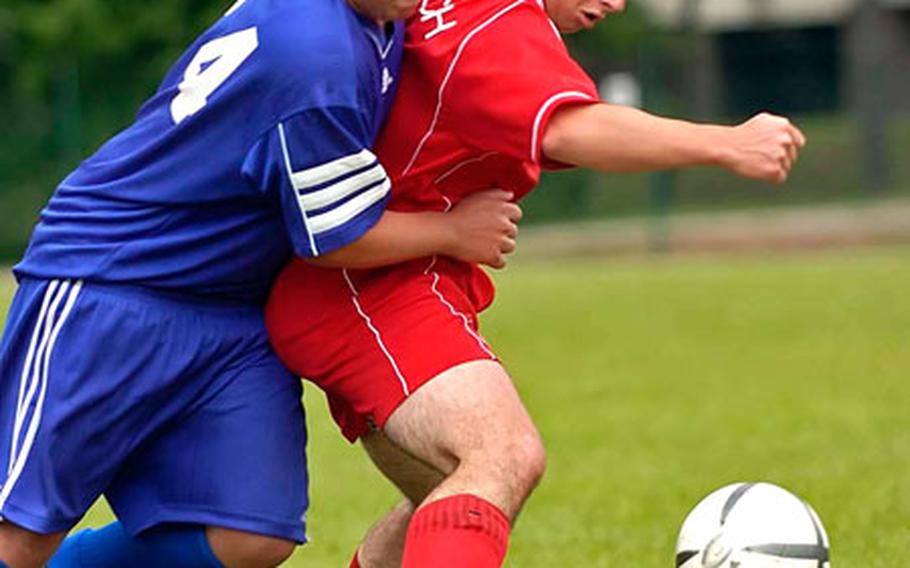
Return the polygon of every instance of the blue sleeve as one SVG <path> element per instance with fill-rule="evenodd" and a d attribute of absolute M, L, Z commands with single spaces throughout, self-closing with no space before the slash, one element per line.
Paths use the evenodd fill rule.
<path fill-rule="evenodd" d="M 243 175 L 261 191 L 279 203 L 284 221 L 296 254 L 305 257 L 313 257 L 330 252 L 353 242 L 369 230 L 380 219 L 390 195 L 391 182 L 384 169 L 370 149 L 371 139 L 360 113 L 355 109 L 343 107 L 309 109 L 282 121 L 258 140 L 247 154 L 243 167 Z"/>

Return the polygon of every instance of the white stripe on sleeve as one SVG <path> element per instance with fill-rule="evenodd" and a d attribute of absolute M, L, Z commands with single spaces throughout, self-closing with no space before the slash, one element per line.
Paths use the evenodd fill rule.
<path fill-rule="evenodd" d="M 297 192 L 293 182 L 294 178 L 286 136 L 283 124 L 279 122 L 278 127 L 279 140 L 281 144 L 285 168 L 289 179 L 292 185 L 292 191 Z M 301 217 L 307 236 L 311 254 L 318 257 L 319 252 L 315 242 L 305 208 L 300 203 L 298 194 L 298 204 L 300 211 Z"/>
<path fill-rule="evenodd" d="M 387 179 L 382 184 L 370 189 L 335 208 L 310 218 L 310 228 L 314 235 L 340 227 L 384 198 L 389 192 L 391 188 L 391 181 Z"/>
<path fill-rule="evenodd" d="M 279 133 L 289 177 L 310 242 L 310 247 L 314 256 L 319 254 L 315 239 L 316 235 L 339 228 L 383 199 L 391 190 L 391 182 L 385 170 L 373 153 L 366 149 L 303 170 L 293 171 L 288 145 L 283 126 L 279 123 Z"/>
<path fill-rule="evenodd" d="M 387 179 L 386 172 L 380 164 L 376 163 L 375 167 L 319 190 L 309 193 L 302 194 L 299 198 L 302 205 L 308 212 L 327 207 L 333 203 L 344 199 L 362 189 Z"/>
<path fill-rule="evenodd" d="M 303 170 L 297 171 L 292 174 L 292 182 L 296 190 L 300 190 L 319 185 L 370 165 L 377 161 L 376 156 L 366 148 L 357 153 L 342 157 L 326 163 Z"/>

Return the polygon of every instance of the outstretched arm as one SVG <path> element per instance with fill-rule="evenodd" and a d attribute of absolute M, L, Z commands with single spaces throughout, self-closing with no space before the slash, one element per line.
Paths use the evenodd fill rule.
<path fill-rule="evenodd" d="M 521 209 L 511 201 L 513 194 L 500 190 L 489 190 L 472 194 L 463 199 L 449 212 L 426 212 L 406 213 L 386 211 L 374 227 L 353 243 L 321 256 L 306 259 L 309 263 L 320 266 L 339 268 L 373 268 L 437 254 L 449 256 L 468 262 L 484 264 L 494 268 L 502 268 L 506 265 L 505 256 L 515 250 L 515 238 L 518 232 L 517 225 L 522 215 Z"/>
<path fill-rule="evenodd" d="M 804 135 L 785 118 L 765 113 L 759 114 L 743 124 L 731 127 L 712 124 L 701 124 L 659 117 L 630 107 L 599 103 L 568 106 L 558 109 L 550 119 L 542 138 L 542 149 L 545 156 L 556 161 L 606 172 L 637 172 L 705 165 L 721 167 L 741 176 L 776 183 L 784 183 L 806 140 Z"/>

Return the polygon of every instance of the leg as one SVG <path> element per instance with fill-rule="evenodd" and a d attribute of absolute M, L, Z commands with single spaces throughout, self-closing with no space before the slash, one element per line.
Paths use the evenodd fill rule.
<path fill-rule="evenodd" d="M 217 307 L 186 305 L 145 293 L 67 281 L 46 283 L 25 281 L 16 296 L 0 351 L 0 470 L 6 473 L 0 493 L 0 514 L 6 521 L 0 555 L 16 554 L 16 565 L 23 547 L 43 563 L 57 545 L 7 527 L 17 525 L 44 534 L 56 534 L 71 528 L 103 491 L 128 530 L 102 532 L 118 543 L 140 541 L 142 550 L 184 539 L 207 544 L 204 531 L 161 531 L 146 539 L 148 529 L 178 523 L 219 526 L 236 532 L 224 539 L 216 529 L 210 537 L 216 553 L 228 567 L 271 566 L 281 561 L 305 535 L 302 516 L 306 508 L 305 428 L 300 400 L 300 382 L 278 363 L 269 347 L 259 309 L 224 311 Z M 211 566 L 212 558 L 198 558 L 194 566 Z"/>
<path fill-rule="evenodd" d="M 295 539 L 303 540 L 302 514 L 306 506 L 305 428 L 301 411 L 299 381 L 267 367 L 248 369 L 233 377 L 226 376 L 218 397 L 143 444 L 125 462 L 108 490 L 108 498 L 121 521 L 96 530 L 80 532 L 67 538 L 50 565 L 54 568 L 111 568 L 129 565 L 138 568 L 145 566 L 255 568 L 279 565 L 295 550 Z M 232 472 L 227 480 L 214 474 Z M 268 469 L 262 464 L 277 464 Z"/>
<path fill-rule="evenodd" d="M 397 445 L 381 432 L 371 432 L 361 437 L 361 441 L 365 450 L 373 462 L 384 476 L 398 488 L 406 498 L 417 506 L 424 501 L 429 494 L 444 481 L 447 476 L 452 472 L 453 468 L 441 470 L 414 456 Z"/>
<path fill-rule="evenodd" d="M 102 416 L 94 416 L 79 405 L 88 395 L 77 401 L 70 388 L 75 381 L 85 387 L 78 370 L 71 372 L 64 360 L 73 349 L 71 332 L 83 317 L 81 284 L 68 281 L 45 282 L 26 279 L 19 286 L 9 313 L 0 350 L 0 506 L 0 564 L 15 568 L 43 566 L 55 551 L 69 528 L 75 524 L 101 492 L 104 479 L 111 475 L 117 453 L 106 446 L 98 455 L 92 451 L 108 439 L 100 432 L 90 445 L 86 440 L 99 422 L 102 432 L 108 432 Z M 75 347 L 85 357 L 85 344 Z"/>
<path fill-rule="evenodd" d="M 52 563 L 53 568 L 100 568 L 158 566 L 178 568 L 263 568 L 281 564 L 293 551 L 297 542 L 304 539 L 302 516 L 306 506 L 305 428 L 300 400 L 300 382 L 275 365 L 255 361 L 255 365 L 219 375 L 219 383 L 202 408 L 194 408 L 136 448 L 120 468 L 105 494 L 121 521 L 94 531 L 83 531 L 68 538 Z"/>
<path fill-rule="evenodd" d="M 546 463 L 541 440 L 508 376 L 499 364 L 491 361 L 476 361 L 445 371 L 409 397 L 389 418 L 384 430 L 387 436 L 411 454 L 441 470 L 452 472 L 422 501 L 409 526 L 402 563 L 403 568 L 430 566 L 442 568 L 451 566 L 500 567 L 505 555 L 509 531 L 523 504 L 543 474 Z"/>
<path fill-rule="evenodd" d="M 355 562 L 351 566 L 359 568 L 400 568 L 403 553 L 407 529 L 415 509 L 413 503 L 409 499 L 404 499 L 393 509 L 373 525 L 369 530 L 355 553 Z"/>
<path fill-rule="evenodd" d="M 10 523 L 0 522 L 0 565 L 4 563 L 11 568 L 36 568 L 44 566 L 64 537 L 65 533 L 61 532 L 45 535 L 32 532 Z"/>
<path fill-rule="evenodd" d="M 197 525 L 172 525 L 160 526 L 136 536 L 130 535 L 119 521 L 97 529 L 85 529 L 68 536 L 48 564 L 48 568 L 111 568 L 125 566 L 136 568 L 167 566 L 171 568 L 219 568 L 223 566 L 214 555 L 206 539 L 205 528 Z"/>
<path fill-rule="evenodd" d="M 206 532 L 207 540 L 214 554 L 226 568 L 270 568 L 279 565 L 290 557 L 296 547 L 296 543 L 285 539 L 216 527 L 207 527 Z"/>
<path fill-rule="evenodd" d="M 473 494 L 495 504 L 512 522 L 516 519 L 523 504 L 542 476 L 545 468 L 545 456 L 541 439 L 506 372 L 498 363 L 491 361 L 475 361 L 445 371 L 414 393 L 391 416 L 383 429 L 387 437 L 406 451 L 441 471 L 452 472 L 424 499 L 424 505 L 455 495 Z"/>
<path fill-rule="evenodd" d="M 280 539 L 225 529 L 186 524 L 161 525 L 135 536 L 129 534 L 120 522 L 115 522 L 99 529 L 86 529 L 69 536 L 48 564 L 48 568 L 118 568 L 124 566 L 135 568 L 151 568 L 165 566 L 172 568 L 236 568 L 277 566 L 291 554 L 295 544 Z"/>
<path fill-rule="evenodd" d="M 387 478 L 406 496 L 395 508 L 371 527 L 360 546 L 357 553 L 358 563 L 361 568 L 398 568 L 401 564 L 407 527 L 417 506 L 446 477 L 443 473 L 409 455 L 391 442 L 382 433 L 374 432 L 362 437 L 363 446 L 374 463 Z"/>
<path fill-rule="evenodd" d="M 301 274 L 280 277 L 266 312 L 275 348 L 298 375 L 307 377 L 327 392 L 333 415 L 348 440 L 363 436 L 371 423 L 381 427 L 385 435 L 405 452 L 445 475 L 441 482 L 411 501 L 419 506 L 410 524 L 403 566 L 476 567 L 499 566 L 505 553 L 509 527 L 543 472 L 545 459 L 540 438 L 508 377 L 477 330 L 476 310 L 482 298 L 467 294 L 464 275 L 436 258 L 424 266 L 410 265 L 386 272 L 367 273 L 300 268 Z M 424 558 L 420 552 L 409 562 L 409 550 L 435 550 L 435 556 Z M 388 534 L 389 526 L 381 524 L 374 533 Z M 479 551 L 480 561 L 463 555 Z M 392 514 L 405 518 L 407 508 Z M 315 297 L 321 309 L 310 309 Z M 443 533 L 442 544 L 435 540 L 439 533 Z"/>
<path fill-rule="evenodd" d="M 213 554 L 227 568 L 263 568 L 278 565 L 291 555 L 297 543 L 305 540 L 303 516 L 307 506 L 306 433 L 302 409 L 300 381 L 271 364 L 257 365 L 226 377 L 216 397 L 142 447 L 127 462 L 107 493 L 108 499 L 129 533 L 141 536 L 160 524 L 185 523 L 206 526 L 205 536 Z"/>

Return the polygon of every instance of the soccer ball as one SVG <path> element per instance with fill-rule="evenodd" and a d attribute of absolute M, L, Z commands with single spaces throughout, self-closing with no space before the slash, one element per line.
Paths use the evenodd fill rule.
<path fill-rule="evenodd" d="M 694 508 L 683 522 L 677 544 L 676 568 L 829 568 L 829 545 L 826 533 L 817 514 L 806 502 L 781 487 L 767 483 L 736 483 L 717 490 L 706 497 Z"/>

